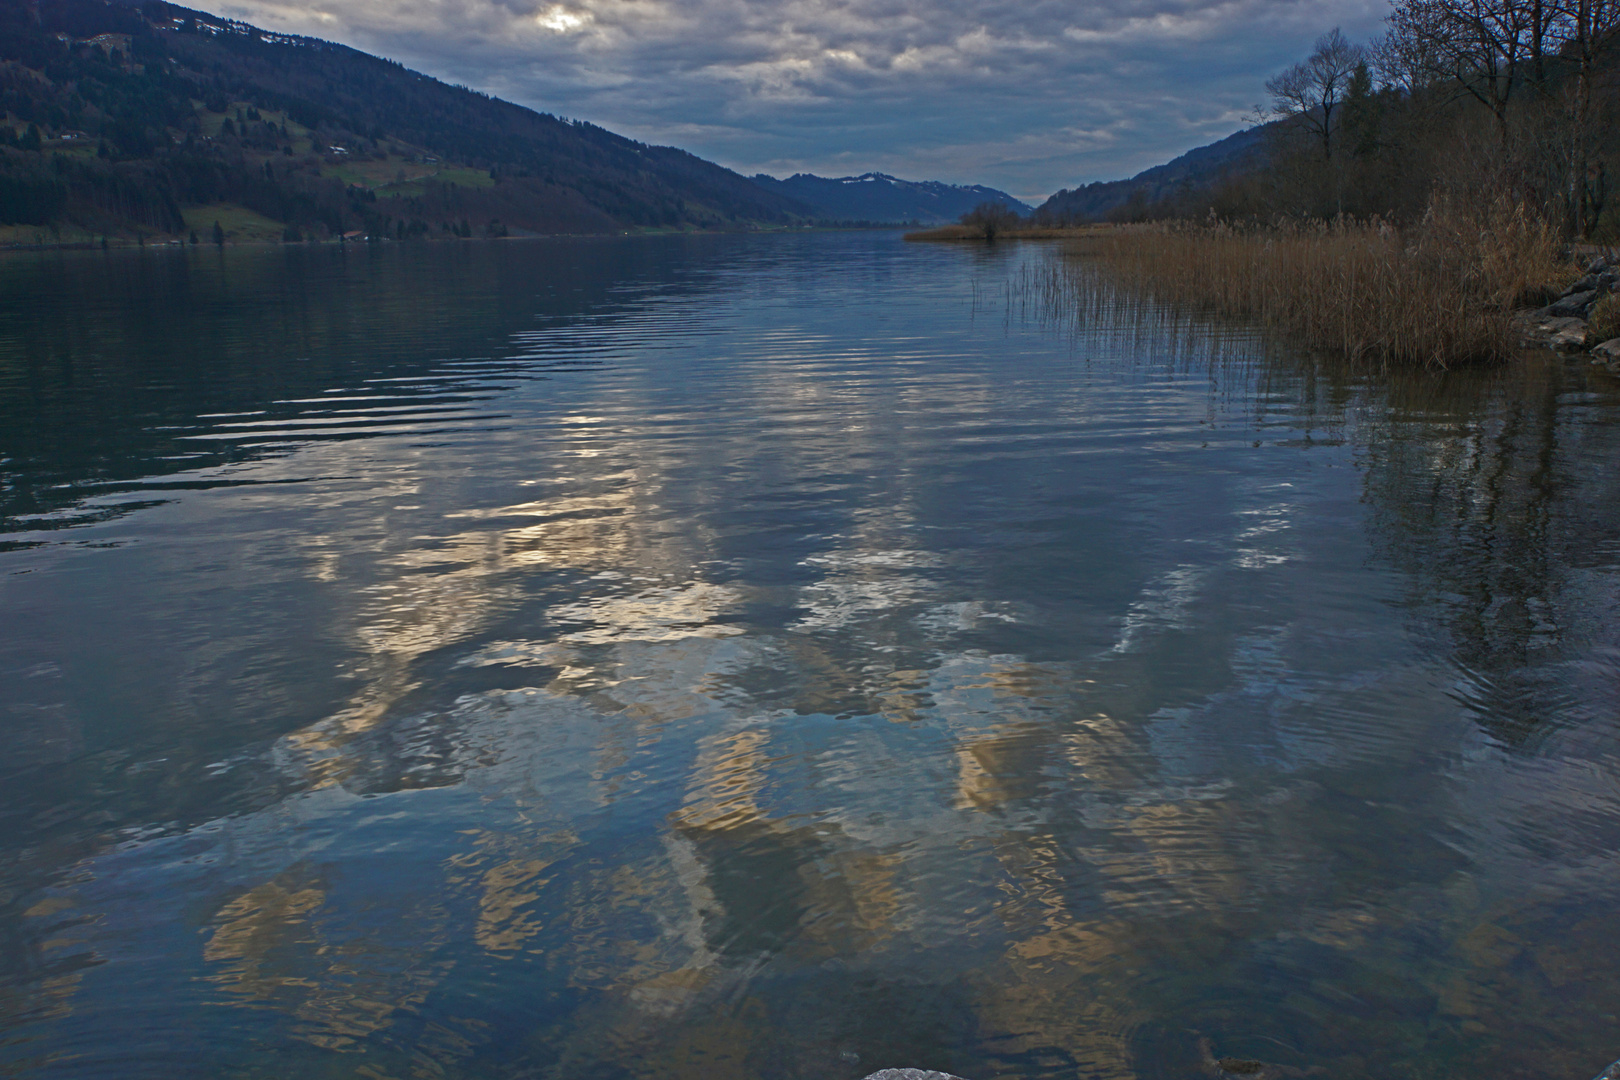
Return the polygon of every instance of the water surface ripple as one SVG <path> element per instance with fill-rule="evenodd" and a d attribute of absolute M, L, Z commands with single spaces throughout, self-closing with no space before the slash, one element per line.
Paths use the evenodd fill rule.
<path fill-rule="evenodd" d="M 1054 248 L 904 245 L 891 233 L 6 256 L 0 281 L 0 1072 L 29 1077 L 851 1078 L 900 1064 L 993 1078 L 1212 1078 L 1215 1058 L 1256 1059 L 1267 1077 L 1587 1077 L 1619 1055 L 1620 831 L 1620 387 L 1578 362 L 1539 358 L 1498 372 L 1365 377 L 1271 348 L 1249 332 L 1135 304 L 1043 308 Z"/>

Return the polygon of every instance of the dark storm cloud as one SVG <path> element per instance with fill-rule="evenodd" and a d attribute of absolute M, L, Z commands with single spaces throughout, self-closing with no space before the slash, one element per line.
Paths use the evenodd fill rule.
<path fill-rule="evenodd" d="M 744 172 L 841 174 L 876 169 L 911 178 L 989 183 L 1031 198 L 1089 181 L 1123 176 L 1238 129 L 1261 97 L 1265 77 L 1303 55 L 1316 35 L 1337 24 L 1356 37 L 1377 30 L 1384 0 L 1112 0 L 1106 3 L 1011 2 L 973 3 L 966 0 L 448 0 L 230 0 L 220 12 L 264 26 L 338 40 L 542 110 L 586 119 L 643 140 L 678 145 Z"/>

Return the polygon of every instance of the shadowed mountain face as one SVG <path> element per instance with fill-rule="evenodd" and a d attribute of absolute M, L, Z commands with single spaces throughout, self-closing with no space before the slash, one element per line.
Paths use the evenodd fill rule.
<path fill-rule="evenodd" d="M 754 177 L 754 182 L 766 190 L 813 206 L 823 219 L 848 221 L 937 223 L 954 221 L 984 202 L 999 203 L 1025 215 L 1031 208 L 1006 192 L 980 185 L 953 185 L 935 181 L 906 181 L 880 173 L 867 173 L 856 177 L 826 178 L 800 173 L 781 181 L 762 173 Z"/>
<path fill-rule="evenodd" d="M 1059 190 L 1036 210 L 1037 217 L 1063 221 L 1097 221 L 1132 203 L 1153 204 L 1183 194 L 1206 190 L 1235 175 L 1254 169 L 1262 163 L 1266 130 L 1271 124 L 1247 129 L 1211 144 L 1196 148 L 1163 165 L 1153 167 L 1125 180 L 1092 183 L 1082 188 Z"/>
<path fill-rule="evenodd" d="M 186 207 L 227 205 L 248 210 L 261 230 L 330 235 L 357 229 L 396 237 L 505 231 L 597 233 L 636 228 L 728 227 L 787 223 L 809 215 L 810 208 L 679 149 L 642 144 L 588 124 L 543 114 L 417 74 L 395 63 L 324 41 L 279 34 L 166 3 L 123 4 L 89 0 L 41 0 L 36 4 L 6 4 L 0 14 L 0 91 L 13 122 L 0 131 L 0 224 L 75 229 L 93 234 L 197 230 Z"/>

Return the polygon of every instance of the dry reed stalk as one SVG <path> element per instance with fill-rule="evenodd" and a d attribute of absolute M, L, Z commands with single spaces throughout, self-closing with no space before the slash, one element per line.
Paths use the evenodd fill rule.
<path fill-rule="evenodd" d="M 1511 320 L 1514 306 L 1538 298 L 1570 269 L 1559 261 L 1555 233 L 1522 210 L 1500 202 L 1470 216 L 1438 201 L 1420 225 L 1404 232 L 1381 222 L 1283 225 L 1256 232 L 1215 225 L 1182 225 L 1114 231 L 1073 249 L 1098 258 L 1120 285 L 1141 290 L 1157 300 L 1254 320 L 1312 347 L 1336 351 L 1354 359 L 1444 367 L 1455 363 L 1506 358 L 1518 350 L 1519 335 Z"/>

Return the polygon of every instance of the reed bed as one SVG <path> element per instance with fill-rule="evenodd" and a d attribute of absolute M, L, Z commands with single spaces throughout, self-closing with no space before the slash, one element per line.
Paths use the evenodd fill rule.
<path fill-rule="evenodd" d="M 1001 316 L 1006 324 L 1035 323 L 1075 339 L 1084 338 L 1093 346 L 1106 342 L 1105 352 L 1117 355 L 1147 355 L 1186 363 L 1190 368 L 1216 361 L 1226 364 L 1270 357 L 1275 343 L 1264 330 L 1242 320 L 1223 318 L 1190 304 L 1163 301 L 1150 292 L 1123 281 L 1095 257 L 1024 261 L 1000 282 L 974 283 L 973 300 L 976 313 Z"/>
<path fill-rule="evenodd" d="M 1115 285 L 1140 292 L 1160 302 L 1257 322 L 1308 347 L 1339 353 L 1354 360 L 1439 367 L 1506 358 L 1519 350 L 1521 337 L 1513 316 L 1516 308 L 1545 302 L 1579 271 L 1560 256 L 1556 231 L 1524 210 L 1501 201 L 1469 214 L 1438 201 L 1420 224 L 1403 231 L 1380 221 L 1282 225 L 1245 229 L 1216 224 L 1148 226 L 1110 230 L 1070 243 L 1069 252 L 1100 264 Z"/>

